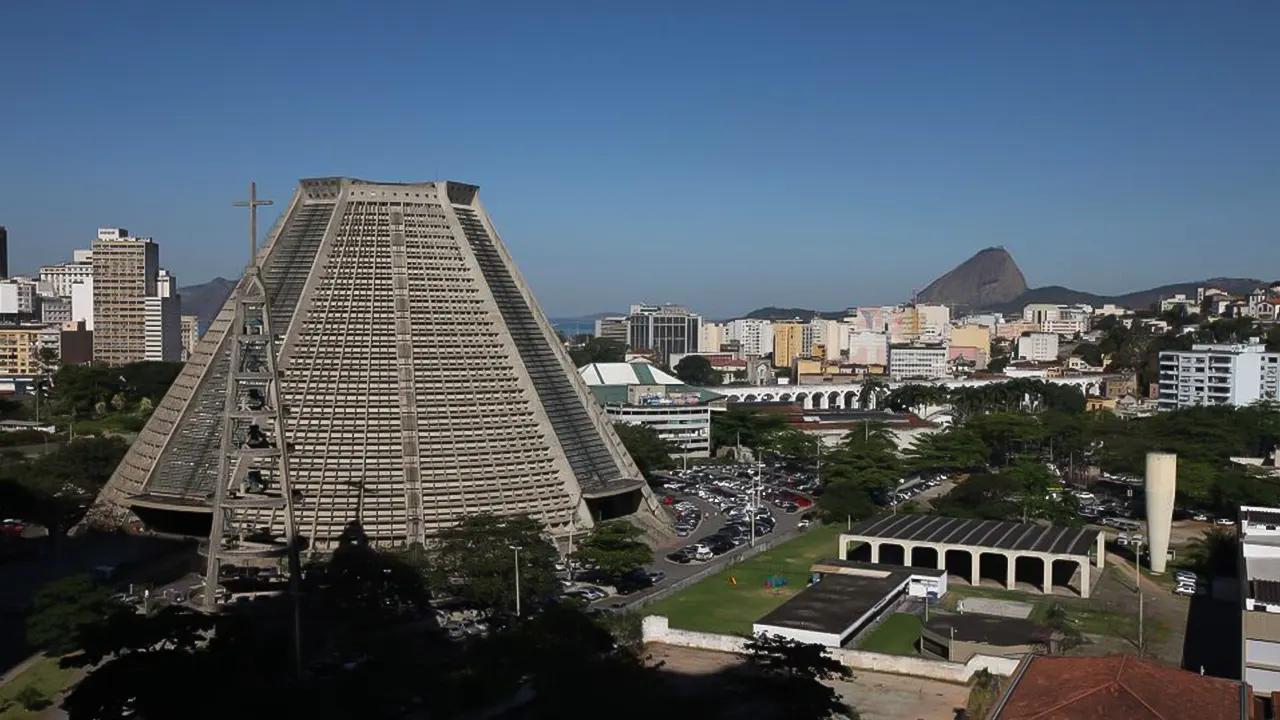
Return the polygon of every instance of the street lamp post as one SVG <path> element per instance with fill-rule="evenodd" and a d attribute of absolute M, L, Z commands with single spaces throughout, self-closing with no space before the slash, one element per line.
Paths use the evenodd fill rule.
<path fill-rule="evenodd" d="M 519 567 L 519 552 L 522 548 L 516 545 L 511 545 L 510 547 L 514 552 L 515 595 L 515 613 L 517 618 L 521 616 L 520 578 Z"/>

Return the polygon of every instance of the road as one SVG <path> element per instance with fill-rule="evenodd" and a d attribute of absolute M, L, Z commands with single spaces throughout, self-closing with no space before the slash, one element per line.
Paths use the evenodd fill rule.
<path fill-rule="evenodd" d="M 671 562 L 665 556 L 719 530 L 726 523 L 726 518 L 710 503 L 692 495 L 673 494 L 677 499 L 693 502 L 702 512 L 702 522 L 687 538 L 674 538 L 670 541 L 654 548 L 654 562 L 644 567 L 649 572 L 663 571 L 666 575 L 663 581 L 647 589 L 622 597 L 608 597 L 594 603 L 592 607 L 607 607 L 614 603 L 624 602 L 630 605 L 700 571 L 710 564 L 743 552 L 750 544 L 739 546 L 707 563 L 694 562 L 683 564 Z M 804 511 L 788 514 L 774 508 L 775 528 L 774 533 L 763 537 L 772 538 L 778 534 L 794 530 Z"/>

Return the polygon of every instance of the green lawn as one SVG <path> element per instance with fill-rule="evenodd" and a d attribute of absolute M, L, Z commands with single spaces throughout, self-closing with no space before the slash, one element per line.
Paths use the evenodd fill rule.
<path fill-rule="evenodd" d="M 920 617 L 910 614 L 896 613 L 887 617 L 884 623 L 862 641 L 858 649 L 864 651 L 898 655 L 917 655 L 916 645 L 923 623 Z"/>
<path fill-rule="evenodd" d="M 68 688 L 76 669 L 66 669 L 59 667 L 57 658 L 43 657 L 0 689 L 0 720 L 25 720 L 38 717 L 41 712 L 29 712 L 14 700 L 25 687 L 33 686 L 40 690 L 51 702 L 57 694 Z"/>
<path fill-rule="evenodd" d="M 750 634 L 753 623 L 807 586 L 812 565 L 817 559 L 838 557 L 838 536 L 845 529 L 841 526 L 820 526 L 744 562 L 731 566 L 672 596 L 644 608 L 645 614 L 666 616 L 675 628 L 722 634 Z M 766 581 L 770 576 L 784 578 L 788 584 L 778 589 L 765 588 Z"/>

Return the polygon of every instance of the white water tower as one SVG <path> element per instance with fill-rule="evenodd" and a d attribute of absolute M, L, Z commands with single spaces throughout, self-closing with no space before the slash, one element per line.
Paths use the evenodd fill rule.
<path fill-rule="evenodd" d="M 1163 573 L 1166 567 L 1170 538 L 1176 490 L 1177 454 L 1161 452 L 1149 452 L 1146 457 L 1145 494 L 1148 542 L 1150 557 L 1150 570 L 1154 573 Z"/>

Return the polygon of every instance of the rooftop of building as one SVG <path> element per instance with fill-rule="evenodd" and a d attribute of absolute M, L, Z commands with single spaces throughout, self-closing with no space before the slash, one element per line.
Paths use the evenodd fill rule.
<path fill-rule="evenodd" d="M 681 380 L 646 362 L 613 362 L 609 363 L 594 363 L 586 365 L 579 369 L 579 373 L 589 386 L 602 385 L 684 385 Z"/>
<path fill-rule="evenodd" d="M 1035 655 L 1027 658 L 1020 664 L 990 718 L 996 720 L 1093 720 L 1099 718 L 1124 718 L 1128 720 L 1168 720 L 1187 718 L 1202 720 L 1241 720 L 1249 717 L 1251 694 L 1248 687 L 1237 681 L 1205 676 L 1130 656 L 1116 656 L 1085 658 Z"/>
<path fill-rule="evenodd" d="M 680 402 L 663 403 L 660 397 L 644 405 L 661 406 L 665 404 L 677 405 L 704 404 L 718 400 L 724 397 L 712 391 L 687 385 L 677 378 L 646 362 L 593 363 L 579 369 L 580 374 L 586 382 L 589 389 L 598 402 L 607 405 L 624 405 L 629 403 L 629 388 L 633 386 L 661 386 L 666 393 L 680 398 Z"/>
<path fill-rule="evenodd" d="M 758 620 L 755 624 L 834 634 L 842 634 L 869 612 L 889 594 L 902 585 L 913 575 L 941 576 L 946 571 L 909 568 L 901 566 L 824 559 L 816 562 L 812 570 L 821 574 L 821 580 L 804 589 L 785 603 Z M 809 580 L 792 578 L 792 582 Z"/>
<path fill-rule="evenodd" d="M 1050 629 L 1026 619 L 971 613 L 934 616 L 925 624 L 925 628 L 936 635 L 958 641 L 1009 647 L 1043 642 L 1047 642 L 1052 634 Z"/>
<path fill-rule="evenodd" d="M 854 524 L 846 534 L 880 539 L 968 546 L 1026 552 L 1087 556 L 1101 531 L 1095 529 L 1062 527 L 1050 525 L 1020 523 L 904 513 L 900 514 L 881 514 Z"/>

